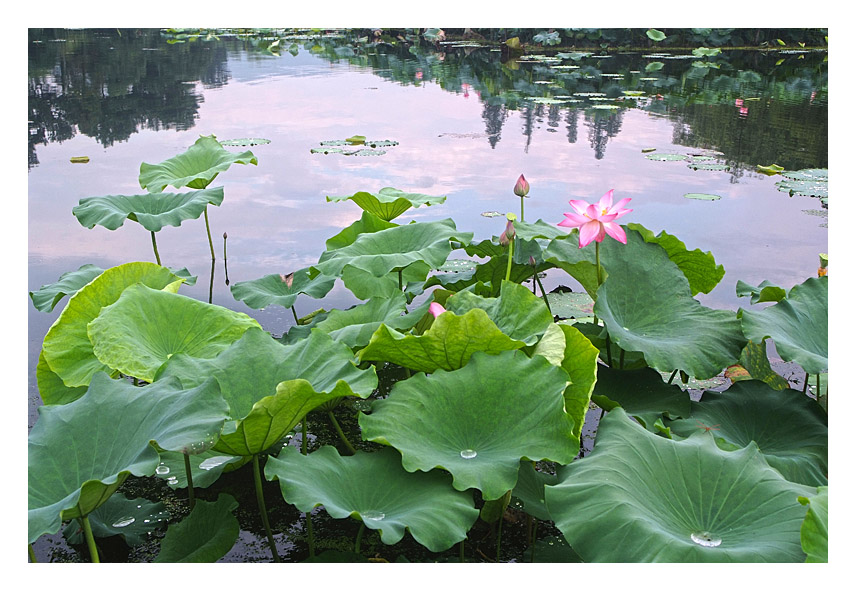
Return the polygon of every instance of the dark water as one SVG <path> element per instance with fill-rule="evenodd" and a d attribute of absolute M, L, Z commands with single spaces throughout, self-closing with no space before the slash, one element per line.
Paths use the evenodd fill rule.
<path fill-rule="evenodd" d="M 777 164 L 789 170 L 828 167 L 827 52 L 728 51 L 702 60 L 678 51 L 666 56 L 618 52 L 554 61 L 513 59 L 497 47 L 450 43 L 413 47 L 373 44 L 350 35 L 282 38 L 277 55 L 268 49 L 276 36 L 179 39 L 156 30 L 30 30 L 28 92 L 28 290 L 34 290 L 89 262 L 104 268 L 135 260 L 154 260 L 149 233 L 131 221 L 115 231 L 81 226 L 70 212 L 80 199 L 92 196 L 142 193 L 137 180 L 141 162 L 156 163 L 186 150 L 200 135 L 216 135 L 218 139 L 265 138 L 271 143 L 252 147 L 259 166 L 235 165 L 217 178 L 226 193 L 223 205 L 208 211 L 218 259 L 211 285 L 211 260 L 202 218 L 158 233 L 159 252 L 165 265 L 188 268 L 200 280 L 184 294 L 213 302 L 253 315 L 267 330 L 280 335 L 293 323 L 290 310 L 253 311 L 234 299 L 225 283 L 221 236 L 228 232 L 228 273 L 231 284 L 315 264 L 327 239 L 359 217 L 360 209 L 351 203 L 326 203 L 325 196 L 392 188 L 448 197 L 443 205 L 411 210 L 400 219 L 435 220 L 453 216 L 459 229 L 473 231 L 477 241 L 500 233 L 505 223 L 482 212 L 520 212 L 512 187 L 522 172 L 531 185 L 525 219 L 559 222 L 570 198 L 594 201 L 611 188 L 635 210 L 622 220 L 677 235 L 689 248 L 711 251 L 727 273 L 713 293 L 697 297 L 705 306 L 734 309 L 747 303 L 734 295 L 738 279 L 755 285 L 766 279 L 787 289 L 815 274 L 819 254 L 828 251 L 827 208 L 817 199 L 777 191 L 775 178 L 758 173 L 755 165 Z M 33 425 L 39 403 L 34 370 L 43 337 L 63 306 L 48 314 L 36 311 L 28 300 L 29 427 Z M 353 135 L 398 142 L 382 155 L 311 154 L 321 141 L 342 140 Z M 320 307 L 345 308 L 355 301 L 339 284 L 321 303 L 302 296 L 295 305 L 301 315 Z M 693 170 L 686 162 L 649 160 L 644 151 L 654 148 L 659 153 L 710 156 L 704 163 L 728 166 L 728 170 Z M 573 282 L 556 269 L 545 280 L 545 289 Z M 687 199 L 689 193 L 717 194 L 717 202 Z M 71 164 L 74 156 L 89 156 L 88 164 Z"/>

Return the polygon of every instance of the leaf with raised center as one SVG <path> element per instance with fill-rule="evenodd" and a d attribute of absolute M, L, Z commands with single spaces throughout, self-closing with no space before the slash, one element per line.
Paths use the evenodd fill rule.
<path fill-rule="evenodd" d="M 560 470 L 560 483 L 546 486 L 545 499 L 550 516 L 570 544 L 586 562 L 785 562 L 804 561 L 799 531 L 806 512 L 795 499 L 815 490 L 786 480 L 766 463 L 755 444 L 730 453 L 717 447 L 711 434 L 696 434 L 684 441 L 674 441 L 648 432 L 618 408 L 601 419 L 593 453 Z"/>
<path fill-rule="evenodd" d="M 464 368 L 450 372 L 439 370 L 430 376 L 420 373 L 395 384 L 388 398 L 374 402 L 371 415 L 360 414 L 359 423 L 365 440 L 391 445 L 402 453 L 402 465 L 410 472 L 442 468 L 453 474 L 453 487 L 461 491 L 471 487 L 479 489 L 485 500 L 497 499 L 515 487 L 520 459 L 550 460 L 563 464 L 570 462 L 579 453 L 579 440 L 573 434 L 573 422 L 563 409 L 563 393 L 568 382 L 568 374 L 542 357 L 529 358 L 519 350 L 492 355 L 476 352 Z"/>
<path fill-rule="evenodd" d="M 795 361 L 809 374 L 817 374 L 825 372 L 828 367 L 828 277 L 819 278 L 809 278 L 803 283 L 792 288 L 786 297 L 774 305 L 759 311 L 739 309 L 738 313 L 743 331 L 747 339 L 760 343 L 768 338 L 773 338 L 778 354 L 786 361 Z"/>
<path fill-rule="evenodd" d="M 259 327 L 258 322 L 247 315 L 181 295 L 157 290 L 140 284 L 128 287 L 114 303 L 103 308 L 99 316 L 89 323 L 88 332 L 95 356 L 105 365 L 127 375 L 151 382 L 160 366 L 175 354 L 182 353 L 199 358 L 212 358 L 225 349 L 251 327 Z"/>
<path fill-rule="evenodd" d="M 141 476 L 153 475 L 158 463 L 158 453 L 150 443 L 154 441 L 163 448 L 180 448 L 183 444 L 204 440 L 219 432 L 225 418 L 225 406 L 216 382 L 211 379 L 192 389 L 184 389 L 178 380 L 172 379 L 143 387 L 135 387 L 126 381 L 110 379 L 105 373 L 97 373 L 93 377 L 87 393 L 79 399 L 66 405 L 40 407 L 40 416 L 28 437 L 28 515 L 30 544 L 42 534 L 58 532 L 62 521 L 87 515 L 106 501 L 130 474 Z"/>
<path fill-rule="evenodd" d="M 107 366 L 96 358 L 87 331 L 87 325 L 100 314 L 102 308 L 113 304 L 127 287 L 139 282 L 154 289 L 176 289 L 181 278 L 164 267 L 149 262 L 132 262 L 108 269 L 72 296 L 63 311 L 48 331 L 43 343 L 42 355 L 47 367 L 68 387 L 88 386 L 91 377 L 96 371 L 112 372 L 113 368 Z"/>
<path fill-rule="evenodd" d="M 392 545 L 402 541 L 406 528 L 417 542 L 434 552 L 441 552 L 467 537 L 467 533 L 479 515 L 470 493 L 453 490 L 448 473 L 438 471 L 412 473 L 403 469 L 400 455 L 393 449 L 385 448 L 373 453 L 358 451 L 354 456 L 341 457 L 334 447 L 324 446 L 305 457 L 293 447 L 285 447 L 277 458 L 269 456 L 265 468 L 266 479 L 279 481 L 283 498 L 304 513 L 322 504 L 330 516 L 337 519 L 352 517 L 362 521 L 369 529 L 379 530 L 382 543 Z"/>
<path fill-rule="evenodd" d="M 365 211 L 370 213 L 388 222 L 400 215 L 412 207 L 416 208 L 422 205 L 429 206 L 442 203 L 446 200 L 446 196 L 434 196 L 418 193 L 410 193 L 390 187 L 384 187 L 377 193 L 361 191 L 349 196 L 327 196 L 326 201 L 331 202 L 337 202 L 351 200 Z"/>
<path fill-rule="evenodd" d="M 258 161 L 250 150 L 236 154 L 227 150 L 212 136 L 202 136 L 185 152 L 157 164 L 142 163 L 140 167 L 139 183 L 141 187 L 152 193 L 159 193 L 168 185 L 178 188 L 186 186 L 195 189 L 205 189 L 220 172 L 226 171 L 233 163 L 258 165 Z"/>
<path fill-rule="evenodd" d="M 151 232 L 158 232 L 165 226 L 180 226 L 184 220 L 199 218 L 209 204 L 220 206 L 223 200 L 223 187 L 180 193 L 168 193 L 146 194 L 129 196 L 117 195 L 84 198 L 71 210 L 82 226 L 92 229 L 96 224 L 113 231 L 123 225 L 126 218 L 135 221 Z"/>
<path fill-rule="evenodd" d="M 812 486 L 826 485 L 828 468 L 828 438 L 827 415 L 813 399 L 796 390 L 775 390 L 760 381 L 740 381 L 723 392 L 706 391 L 698 402 L 691 402 L 691 413 L 684 419 L 667 423 L 673 433 L 680 436 L 688 436 L 699 431 L 711 431 L 717 443 L 725 449 L 743 448 L 752 442 L 756 443 L 769 465 L 776 469 L 788 480 Z"/>

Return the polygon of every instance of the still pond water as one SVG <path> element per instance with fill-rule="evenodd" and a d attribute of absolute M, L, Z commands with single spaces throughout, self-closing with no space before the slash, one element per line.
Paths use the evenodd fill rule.
<path fill-rule="evenodd" d="M 210 254 L 203 218 L 163 229 L 157 238 L 163 264 L 188 269 L 200 279 L 181 293 L 250 314 L 276 336 L 294 324 L 290 310 L 254 310 L 233 299 L 225 278 L 232 284 L 316 264 L 326 240 L 360 217 L 361 210 L 351 202 L 328 203 L 325 198 L 388 188 L 448 197 L 444 204 L 408 210 L 398 221 L 454 218 L 458 229 L 474 232 L 475 242 L 501 233 L 506 221 L 485 212 L 521 212 L 512 186 L 522 172 L 531 185 L 525 219 L 559 223 L 570 199 L 595 200 L 612 188 L 617 199 L 630 197 L 633 211 L 625 220 L 678 236 L 689 248 L 710 251 L 727 272 L 717 288 L 696 298 L 708 307 L 733 309 L 750 304 L 734 294 L 738 279 L 756 285 L 766 279 L 787 289 L 815 275 L 819 254 L 828 251 L 827 204 L 818 198 L 781 192 L 776 184 L 783 177 L 762 175 L 756 166 L 777 164 L 789 170 L 828 167 L 827 52 L 727 52 L 700 60 L 684 52 L 571 54 L 555 59 L 511 59 L 497 47 L 447 43 L 415 48 L 375 45 L 347 36 L 285 38 L 274 52 L 267 49 L 273 40 L 228 35 L 181 43 L 158 31 L 29 30 L 28 289 L 32 291 L 89 262 L 105 269 L 128 261 L 154 260 L 149 232 L 131 221 L 115 231 L 81 226 L 71 212 L 80 199 L 93 196 L 142 193 L 137 180 L 141 162 L 157 163 L 184 151 L 203 134 L 222 139 L 262 138 L 271 142 L 251 147 L 259 166 L 234 165 L 216 180 L 226 193 L 222 206 L 208 209 L 217 260 L 212 283 Z M 28 300 L 29 428 L 34 424 L 40 402 L 34 374 L 42 340 L 66 301 L 49 314 L 36 311 Z M 312 153 L 323 143 L 356 135 L 392 143 L 381 154 L 355 155 Z M 322 302 L 303 296 L 295 303 L 300 315 L 318 308 L 346 308 L 357 301 L 339 283 Z M 552 269 L 543 282 L 548 291 L 562 284 L 578 289 L 562 271 Z M 685 160 L 652 159 L 652 155 L 685 155 Z M 227 270 L 223 258 L 223 233 L 228 233 Z M 85 165 L 70 162 L 78 156 L 90 157 Z M 693 199 L 688 194 L 708 194 L 711 199 Z"/>

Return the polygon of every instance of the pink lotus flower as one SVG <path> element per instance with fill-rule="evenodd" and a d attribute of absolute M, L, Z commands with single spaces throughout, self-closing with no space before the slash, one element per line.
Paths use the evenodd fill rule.
<path fill-rule="evenodd" d="M 432 302 L 429 307 L 429 312 L 436 318 L 443 313 L 447 310 L 440 304 L 436 302 Z"/>
<path fill-rule="evenodd" d="M 567 217 L 557 225 L 559 226 L 580 228 L 579 243 L 579 248 L 583 248 L 594 240 L 599 243 L 603 241 L 606 234 L 626 245 L 627 239 L 624 230 L 614 220 L 632 211 L 623 207 L 632 199 L 626 197 L 613 206 L 613 190 L 611 189 L 601 197 L 597 204 L 590 204 L 581 200 L 570 200 L 569 202 L 575 211 L 570 213 L 563 213 Z"/>

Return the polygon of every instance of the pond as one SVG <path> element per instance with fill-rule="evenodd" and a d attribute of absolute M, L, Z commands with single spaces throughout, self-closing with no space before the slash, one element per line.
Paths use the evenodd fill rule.
<path fill-rule="evenodd" d="M 525 203 L 525 220 L 558 224 L 573 198 L 592 202 L 612 188 L 616 199 L 631 198 L 627 221 L 680 237 L 689 250 L 710 251 L 727 272 L 715 289 L 695 297 L 708 308 L 736 310 L 748 301 L 735 295 L 738 280 L 756 286 L 765 280 L 788 289 L 815 275 L 820 254 L 828 251 L 827 196 L 782 190 L 783 176 L 765 174 L 758 166 L 777 165 L 787 171 L 828 168 L 827 52 L 823 50 L 726 50 L 714 55 L 695 55 L 689 50 L 552 50 L 513 54 L 500 42 L 375 41 L 363 31 L 186 34 L 156 30 L 28 30 L 28 290 L 33 291 L 88 263 L 106 269 L 130 261 L 154 261 L 150 233 L 130 220 L 117 230 L 83 227 L 71 212 L 83 197 L 140 194 L 140 163 L 159 163 L 188 149 L 201 135 L 236 141 L 232 151 L 252 150 L 258 165 L 234 165 L 217 179 L 225 191 L 221 206 L 207 208 L 216 259 L 214 267 L 202 217 L 158 232 L 158 250 L 164 266 L 187 269 L 199 279 L 181 293 L 254 316 L 266 331 L 279 336 L 295 324 L 292 311 L 275 305 L 258 311 L 233 298 L 229 285 L 313 266 L 328 239 L 359 218 L 362 210 L 350 201 L 335 203 L 326 198 L 389 188 L 447 198 L 443 203 L 409 210 L 403 218 L 425 222 L 452 218 L 477 241 L 501 234 L 507 211 L 520 215 L 520 200 L 512 191 L 521 173 L 532 187 Z M 28 300 L 29 428 L 34 427 L 40 405 L 36 369 L 43 338 L 63 307 L 39 313 Z M 300 296 L 295 306 L 299 316 L 319 308 L 347 308 L 358 301 L 339 281 L 322 301 Z M 62 560 L 70 554 L 60 534 L 44 537 L 36 547 L 38 561 Z M 244 531 L 231 561 L 252 557 L 254 545 L 264 554 L 264 538 Z M 559 269 L 550 269 L 541 281 L 548 293 L 562 284 L 578 292 L 581 287 Z M 364 135 L 367 145 L 349 147 L 345 139 Z"/>

